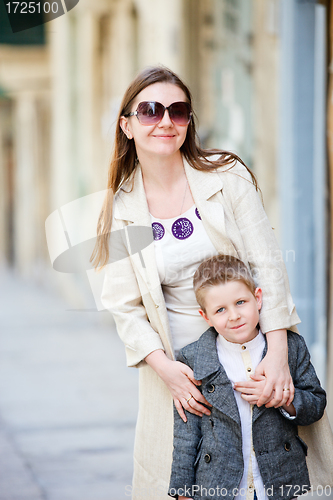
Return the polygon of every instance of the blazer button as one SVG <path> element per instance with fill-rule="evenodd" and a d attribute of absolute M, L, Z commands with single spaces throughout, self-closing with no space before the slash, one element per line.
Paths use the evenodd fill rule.
<path fill-rule="evenodd" d="M 208 463 L 211 461 L 211 456 L 209 454 L 205 454 L 204 459 L 205 462 Z"/>
<path fill-rule="evenodd" d="M 286 442 L 284 446 L 285 450 L 289 452 L 291 448 L 291 444 L 288 442 Z"/>
<path fill-rule="evenodd" d="M 209 393 L 213 393 L 215 389 L 215 385 L 214 384 L 211 384 L 207 385 L 207 390 Z"/>

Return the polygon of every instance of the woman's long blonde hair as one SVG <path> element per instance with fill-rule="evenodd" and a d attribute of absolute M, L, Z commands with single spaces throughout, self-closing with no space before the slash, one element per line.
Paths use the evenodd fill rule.
<path fill-rule="evenodd" d="M 149 67 L 140 73 L 129 86 L 124 95 L 117 119 L 114 146 L 108 173 L 107 192 L 99 218 L 97 228 L 97 241 L 90 260 L 96 268 L 103 268 L 109 261 L 109 239 L 111 231 L 113 198 L 122 185 L 128 180 L 135 169 L 137 164 L 137 158 L 134 140 L 129 140 L 121 128 L 120 123 L 121 117 L 131 112 L 132 103 L 136 96 L 145 88 L 155 83 L 169 83 L 177 86 L 185 93 L 186 99 L 192 108 L 192 97 L 188 88 L 177 75 L 167 68 L 163 67 Z M 187 161 L 194 169 L 206 171 L 230 164 L 231 168 L 236 161 L 241 162 L 249 171 L 256 189 L 259 189 L 254 175 L 237 155 L 227 151 L 216 149 L 205 150 L 200 147 L 195 127 L 194 115 L 191 117 L 185 140 L 180 150 Z M 221 156 L 218 160 L 210 161 L 209 157 L 217 154 Z"/>

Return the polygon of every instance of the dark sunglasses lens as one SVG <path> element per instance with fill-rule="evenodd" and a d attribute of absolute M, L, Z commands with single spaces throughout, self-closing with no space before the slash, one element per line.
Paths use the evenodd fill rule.
<path fill-rule="evenodd" d="M 164 112 L 164 107 L 160 103 L 152 101 L 154 102 L 142 102 L 138 105 L 137 112 L 137 116 L 141 124 L 146 125 L 150 125 L 157 124 L 162 119 Z"/>
<path fill-rule="evenodd" d="M 191 117 L 191 109 L 189 104 L 185 102 L 175 102 L 170 105 L 169 110 L 169 115 L 171 120 L 176 124 L 182 126 L 188 125 L 190 121 Z"/>

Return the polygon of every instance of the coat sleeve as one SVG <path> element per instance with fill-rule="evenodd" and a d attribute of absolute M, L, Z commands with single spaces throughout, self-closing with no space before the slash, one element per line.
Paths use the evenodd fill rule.
<path fill-rule="evenodd" d="M 260 326 L 263 333 L 279 329 L 290 329 L 297 331 L 295 325 L 300 322 L 291 296 L 288 278 L 283 258 L 270 223 L 263 207 L 262 202 L 249 173 L 240 163 L 222 173 L 224 186 L 223 193 L 231 210 L 230 218 L 233 217 L 235 224 L 230 224 L 231 231 L 228 235 L 236 247 L 240 258 L 249 264 L 256 283 L 263 290 L 263 302 L 260 314 Z"/>
<path fill-rule="evenodd" d="M 323 415 L 326 404 L 326 394 L 320 383 L 310 359 L 310 355 L 303 337 L 288 331 L 289 362 L 295 388 L 295 394 L 293 402 L 296 412 L 296 418 L 292 421 L 297 425 L 309 425 L 321 419 Z"/>
<path fill-rule="evenodd" d="M 114 223 L 112 227 L 110 238 L 110 251 L 114 257 L 112 262 L 106 266 L 105 276 L 101 299 L 104 307 L 111 312 L 115 321 L 118 333 L 125 345 L 127 362 L 128 366 L 138 366 L 147 355 L 157 349 L 164 349 L 160 336 L 152 327 L 148 319 L 142 296 L 127 249 L 124 226 Z"/>
<path fill-rule="evenodd" d="M 177 498 L 180 496 L 192 497 L 193 487 L 196 483 L 195 472 L 195 464 L 200 455 L 200 446 L 202 441 L 201 430 L 201 417 L 185 411 L 187 419 L 186 423 L 181 419 L 175 407 L 174 408 L 174 443 L 172 469 L 169 487 L 169 496 Z M 182 349 L 177 359 L 191 367 L 186 358 Z"/>

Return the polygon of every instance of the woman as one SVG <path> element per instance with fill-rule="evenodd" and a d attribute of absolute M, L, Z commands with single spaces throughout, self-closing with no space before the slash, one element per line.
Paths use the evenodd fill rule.
<path fill-rule="evenodd" d="M 196 268 L 204 258 L 219 253 L 231 254 L 250 264 L 265 298 L 259 324 L 268 341 L 268 353 L 255 372 L 267 377 L 265 389 L 258 403 L 276 407 L 292 401 L 294 390 L 288 367 L 286 329 L 294 329 L 299 320 L 290 294 L 288 280 L 273 232 L 262 206 L 254 177 L 236 155 L 220 150 L 203 150 L 197 144 L 190 92 L 181 80 L 168 69 L 159 67 L 146 69 L 134 80 L 125 93 L 117 121 L 115 145 L 108 178 L 108 192 L 98 225 L 98 243 L 93 256 L 98 267 L 109 263 L 109 248 L 120 243 L 109 233 L 120 229 L 123 236 L 123 252 L 127 252 L 128 257 L 107 266 L 102 302 L 113 314 L 119 334 L 125 344 L 128 365 L 140 367 L 139 388 L 139 407 L 134 456 L 133 499 L 166 498 L 170 471 L 172 450 L 173 401 L 181 417 L 186 421 L 185 410 L 201 415 L 210 411 L 202 404 L 207 402 L 196 386 L 201 382 L 194 379 L 192 370 L 175 360 L 175 352 L 184 345 L 197 339 L 206 327 L 199 315 L 192 287 L 192 278 Z M 128 228 L 153 227 L 155 243 L 133 247 Z"/>

